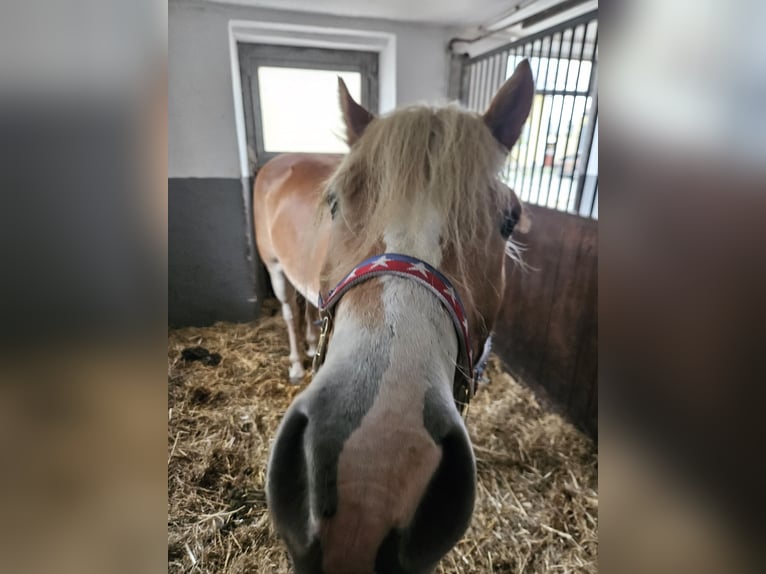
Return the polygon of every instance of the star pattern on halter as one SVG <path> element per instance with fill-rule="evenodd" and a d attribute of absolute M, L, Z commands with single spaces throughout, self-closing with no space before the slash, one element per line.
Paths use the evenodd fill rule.
<path fill-rule="evenodd" d="M 457 302 L 456 294 L 454 290 L 451 286 L 449 286 L 444 290 L 443 294 L 450 300 L 453 305 Z"/>
<path fill-rule="evenodd" d="M 425 266 L 425 262 L 420 262 L 413 265 L 407 270 L 416 273 L 421 273 L 426 279 L 428 276 L 428 271 Z"/>
<path fill-rule="evenodd" d="M 390 260 L 384 255 L 374 261 L 371 267 L 373 269 L 378 268 L 376 267 L 388 268 L 388 264 Z"/>

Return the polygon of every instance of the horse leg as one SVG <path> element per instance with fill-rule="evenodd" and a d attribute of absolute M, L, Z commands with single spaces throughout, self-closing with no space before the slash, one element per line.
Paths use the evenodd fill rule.
<path fill-rule="evenodd" d="M 305 373 L 300 353 L 298 332 L 299 314 L 299 308 L 296 290 L 286 278 L 279 264 L 272 264 L 268 269 L 274 293 L 282 305 L 282 314 L 287 327 L 290 350 L 289 358 L 291 365 L 289 371 L 290 382 L 296 384 L 302 379 Z"/>
<path fill-rule="evenodd" d="M 318 327 L 316 323 L 319 319 L 319 313 L 317 308 L 313 305 L 307 302 L 305 312 L 306 332 L 305 336 L 308 347 L 307 352 L 308 357 L 313 358 L 316 352 L 316 347 L 318 339 Z"/>

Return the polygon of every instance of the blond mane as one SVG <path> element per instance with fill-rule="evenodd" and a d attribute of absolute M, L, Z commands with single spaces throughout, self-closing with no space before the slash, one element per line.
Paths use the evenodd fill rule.
<path fill-rule="evenodd" d="M 500 214 L 511 202 L 511 191 L 496 178 L 507 153 L 494 138 L 479 115 L 464 110 L 455 105 L 438 108 L 416 106 L 400 109 L 373 121 L 368 125 L 362 138 L 356 143 L 329 180 L 325 190 L 325 201 L 338 201 L 344 218 L 350 230 L 356 233 L 355 255 L 361 256 L 367 253 L 382 236 L 388 223 L 406 211 L 408 218 L 424 215 L 435 208 L 444 224 L 441 242 L 454 250 L 459 275 L 463 277 L 468 266 L 466 247 L 482 236 L 479 231 L 488 227 L 497 228 Z M 352 220 L 342 207 L 352 201 L 355 207 Z M 518 255 L 518 251 L 510 249 L 512 255 Z"/>

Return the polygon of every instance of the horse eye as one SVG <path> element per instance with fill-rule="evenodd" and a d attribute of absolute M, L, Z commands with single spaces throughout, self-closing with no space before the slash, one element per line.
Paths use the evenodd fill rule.
<path fill-rule="evenodd" d="M 508 239 L 512 233 L 514 229 L 520 218 L 520 214 L 515 210 L 505 210 L 503 214 L 503 220 L 500 229 L 501 234 L 504 239 Z"/>
<path fill-rule="evenodd" d="M 330 194 L 327 198 L 327 203 L 330 208 L 331 219 L 334 219 L 336 215 L 338 206 L 337 198 L 334 194 Z"/>

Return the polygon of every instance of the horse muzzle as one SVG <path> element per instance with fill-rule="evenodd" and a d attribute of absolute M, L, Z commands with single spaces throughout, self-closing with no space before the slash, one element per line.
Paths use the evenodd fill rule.
<path fill-rule="evenodd" d="M 461 420 L 453 411 L 436 422 L 423 420 L 420 428 L 400 424 L 382 414 L 370 413 L 328 412 L 329 404 L 318 394 L 302 396 L 291 406 L 281 424 L 271 454 L 267 476 L 268 502 L 276 529 L 286 543 L 297 574 L 424 574 L 430 572 L 462 535 L 470 522 L 475 496 L 475 463 L 469 438 Z"/>

